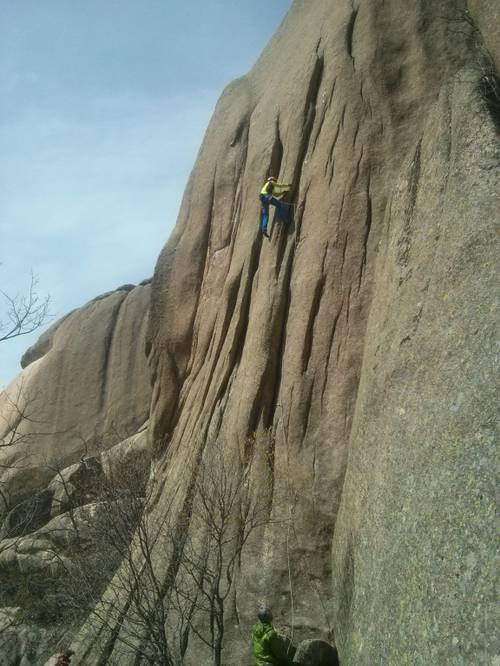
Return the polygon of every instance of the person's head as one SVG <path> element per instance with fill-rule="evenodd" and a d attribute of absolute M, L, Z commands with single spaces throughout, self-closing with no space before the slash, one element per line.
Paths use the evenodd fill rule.
<path fill-rule="evenodd" d="M 270 175 L 267 179 L 268 182 L 275 182 L 278 180 L 275 177 L 271 176 Z"/>
<path fill-rule="evenodd" d="M 260 622 L 264 624 L 270 624 L 272 621 L 272 613 L 270 609 L 263 607 L 261 608 L 260 608 L 257 615 Z"/>

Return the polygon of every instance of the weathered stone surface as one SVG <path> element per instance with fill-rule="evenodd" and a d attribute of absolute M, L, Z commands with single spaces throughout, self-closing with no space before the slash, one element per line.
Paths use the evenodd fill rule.
<path fill-rule="evenodd" d="M 498 171 L 491 121 L 477 94 L 479 77 L 475 28 L 464 16 L 465 3 L 453 0 L 438 3 L 391 0 L 383 3 L 318 0 L 313 3 L 298 0 L 251 73 L 229 85 L 220 99 L 189 182 L 176 229 L 159 257 L 153 281 L 148 350 L 153 376 L 151 427 L 160 495 L 154 510 L 171 509 L 171 497 L 189 493 L 185 464 L 214 439 L 223 442 L 227 456 L 248 464 L 262 456 L 266 461 L 251 478 L 256 493 L 267 498 L 270 515 L 278 521 L 258 535 L 243 558 L 225 637 L 225 658 L 238 663 L 250 657 L 244 641 L 261 600 L 294 625 L 299 640 L 331 629 L 330 560 L 331 539 L 343 490 L 353 415 L 357 406 L 360 377 L 372 359 L 365 350 L 383 345 L 387 333 L 382 325 L 365 337 L 369 311 L 376 319 L 385 304 L 406 332 L 385 348 L 388 369 L 395 350 L 412 349 L 412 327 L 418 323 L 420 302 L 457 336 L 462 311 L 453 309 L 448 323 L 437 317 L 448 310 L 442 292 L 425 290 L 428 280 L 445 282 L 473 312 L 479 304 L 464 282 L 469 273 L 465 257 L 490 239 L 487 223 L 499 219 L 493 188 Z M 364 625 L 369 645 L 345 609 L 349 588 L 340 584 L 352 571 L 342 543 L 365 517 L 357 508 L 369 476 L 357 478 L 353 453 L 350 489 L 335 547 L 335 620 L 343 629 L 338 645 L 343 663 L 383 663 L 385 649 L 373 628 Z M 290 198 L 298 205 L 289 226 L 274 224 L 270 243 L 258 234 L 259 189 L 269 172 L 292 184 Z M 446 353 L 429 338 L 419 364 L 398 368 L 400 394 L 425 368 L 447 370 L 431 352 Z M 421 520 L 418 506 L 433 506 L 414 503 L 407 519 L 424 554 L 432 540 L 430 519 Z M 391 597 L 369 600 L 378 610 L 373 622 L 399 624 L 382 602 L 397 611 L 405 596 L 394 588 Z M 414 653 L 401 661 L 394 641 L 395 663 L 420 663 L 430 649 L 417 640 L 420 614 L 407 627 Z M 379 490 L 389 498 L 401 491 L 393 486 L 414 475 L 410 456 L 404 454 L 398 476 L 384 478 Z M 407 313 L 390 300 L 393 289 L 403 290 L 418 278 L 420 295 Z M 399 274 L 392 282 L 374 269 L 390 241 L 394 247 Z M 471 144 L 487 149 L 488 186 L 481 186 L 472 166 Z M 80 637 L 82 664 L 98 663 L 100 649 L 85 628 Z M 372 528 L 363 553 L 367 578 L 377 579 L 367 564 L 383 553 Z M 418 179 L 423 175 L 430 194 L 426 219 L 417 216 Z M 383 445 L 393 417 L 384 407 L 372 436 Z M 186 664 L 208 663 L 209 658 L 193 640 Z M 418 435 L 422 413 L 408 425 L 415 451 L 425 448 Z M 462 635 L 473 632 L 477 645 L 483 635 L 470 616 L 462 624 Z M 433 652 L 446 661 L 444 635 L 433 632 Z M 493 291 L 490 276 L 478 271 L 481 299 Z M 453 133 L 477 126 L 478 135 L 459 142 Z M 366 389 L 382 411 L 382 385 Z M 402 507 L 391 503 L 384 520 L 396 519 Z M 439 237 L 455 239 L 449 246 L 435 237 L 431 218 L 440 226 Z M 450 376 L 450 391 L 461 392 L 462 378 Z M 427 569 L 425 593 L 432 596 L 433 572 Z M 111 633 L 120 663 L 133 663 L 119 653 L 119 638 Z M 458 337 L 455 344 L 467 356 L 469 340 Z M 353 446 L 361 449 L 372 441 L 355 435 Z M 427 245 L 414 246 L 413 235 L 425 235 Z M 489 587 L 486 571 L 474 590 Z M 426 402 L 423 388 L 412 400 Z M 441 489 L 454 497 L 453 483 Z M 466 466 L 457 477 L 466 485 Z M 475 230 L 464 227 L 468 213 Z M 376 565 L 391 567 L 391 556 Z M 379 357 L 379 373 L 386 365 L 384 357 Z M 487 514 L 478 519 L 486 531 Z M 159 546 L 159 557 L 167 558 L 166 549 Z M 438 271 L 449 265 L 449 276 Z"/>
<path fill-rule="evenodd" d="M 339 666 L 338 654 L 336 648 L 323 640 L 315 639 L 306 640 L 299 644 L 293 662 L 302 666 Z"/>
<path fill-rule="evenodd" d="M 227 457 L 251 467 L 250 486 L 266 503 L 271 521 L 249 540 L 227 609 L 223 664 L 251 662 L 248 638 L 256 609 L 263 603 L 294 628 L 295 641 L 334 633 L 342 664 L 488 664 L 499 653 L 490 619 L 492 588 L 492 481 L 495 289 L 499 162 L 497 129 L 480 93 L 479 34 L 496 58 L 495 2 L 470 2 L 470 22 L 463 0 L 433 3 L 422 0 L 314 0 L 297 0 L 252 72 L 229 86 L 220 99 L 189 182 L 176 229 L 159 257 L 151 288 L 151 316 L 146 345 L 153 383 L 149 434 L 153 450 L 154 522 L 173 508 L 184 513 L 192 487 L 189 465 L 217 439 Z M 137 664 L 137 653 L 123 644 L 134 602 L 124 594 L 117 626 L 83 626 L 76 643 L 75 664 Z M 123 396 L 131 370 L 119 355 L 111 377 L 102 358 L 92 360 L 102 409 L 83 409 L 85 427 L 105 433 L 112 393 L 116 398 L 115 422 L 122 426 L 143 411 Z M 271 242 L 258 235 L 259 190 L 270 172 L 291 183 L 295 214 L 289 225 L 273 224 Z M 134 296 L 138 289 L 90 303 L 84 322 L 109 330 L 109 313 Z M 65 351 L 63 332 L 73 324 L 72 314 L 43 345 L 44 355 L 25 369 L 36 376 L 45 359 Z M 211 663 L 207 650 L 190 636 L 185 666 Z M 168 539 L 158 539 L 155 555 L 166 582 L 171 582 Z M 74 464 L 83 451 L 73 443 L 67 445 Z M 61 373 L 58 386 L 73 386 L 73 376 Z M 150 640 L 146 633 L 133 637 L 138 650 Z M 60 413 L 69 415 L 74 405 L 61 401 Z"/>
<path fill-rule="evenodd" d="M 500 144 L 487 110 L 476 94 L 469 72 L 462 72 L 443 91 L 396 185 L 380 246 L 374 302 L 372 306 L 342 502 L 334 538 L 333 597 L 337 601 L 336 636 L 343 661 L 349 664 L 492 664 L 500 649 L 495 627 L 495 558 L 494 527 L 497 396 L 498 392 L 498 231 L 500 219 Z"/>

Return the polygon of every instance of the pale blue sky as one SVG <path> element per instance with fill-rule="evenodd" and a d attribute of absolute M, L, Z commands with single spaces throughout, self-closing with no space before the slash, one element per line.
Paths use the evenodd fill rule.
<path fill-rule="evenodd" d="M 238 2 L 227 0 L 189 0 L 182 3 L 161 0 L 0 0 L 0 288 L 12 295 L 28 288 L 31 269 L 40 277 L 40 292 L 51 294 L 51 310 L 55 319 L 99 294 L 125 283 L 136 283 L 152 274 L 155 261 L 175 222 L 182 193 L 218 96 L 227 83 L 249 70 L 290 7 L 291 0 Z M 4 385 L 17 373 L 21 353 L 38 338 L 39 333 L 0 344 L 0 386 Z"/>

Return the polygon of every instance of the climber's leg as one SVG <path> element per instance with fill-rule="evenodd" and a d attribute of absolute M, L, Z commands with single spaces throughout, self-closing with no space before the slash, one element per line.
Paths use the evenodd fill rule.
<path fill-rule="evenodd" d="M 261 206 L 260 227 L 261 231 L 264 235 L 268 236 L 267 230 L 269 218 L 269 204 L 261 197 Z"/>
<path fill-rule="evenodd" d="M 270 203 L 274 205 L 277 209 L 278 215 L 281 220 L 286 222 L 289 218 L 290 206 L 287 204 L 273 197 L 270 199 Z"/>

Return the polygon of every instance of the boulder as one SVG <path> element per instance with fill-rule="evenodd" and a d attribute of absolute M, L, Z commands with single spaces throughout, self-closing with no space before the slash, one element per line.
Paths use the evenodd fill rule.
<path fill-rule="evenodd" d="M 95 457 L 84 458 L 79 462 L 57 473 L 49 485 L 48 489 L 52 494 L 51 516 L 54 517 L 69 510 L 95 501 L 98 497 L 105 478 L 102 470 L 100 457 Z"/>
<path fill-rule="evenodd" d="M 337 649 L 332 645 L 320 639 L 311 639 L 300 642 L 294 657 L 293 663 L 302 666 L 339 666 L 339 661 Z"/>

